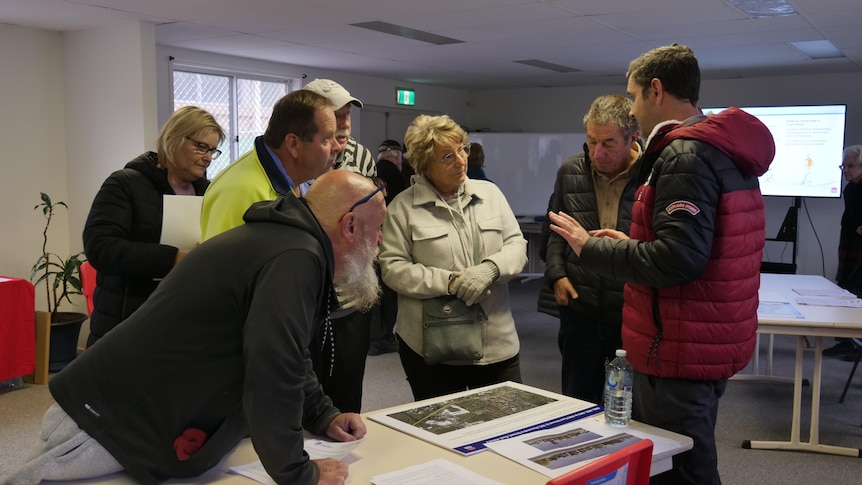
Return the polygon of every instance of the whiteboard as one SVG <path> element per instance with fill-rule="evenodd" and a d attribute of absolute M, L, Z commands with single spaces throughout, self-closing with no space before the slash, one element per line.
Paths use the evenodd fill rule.
<path fill-rule="evenodd" d="M 584 133 L 494 133 L 478 132 L 469 134 L 470 141 L 481 143 L 485 153 L 485 174 L 501 189 L 516 216 L 538 216 L 545 215 L 548 201 L 553 189 L 558 169 L 564 160 L 582 151 L 586 137 Z"/>

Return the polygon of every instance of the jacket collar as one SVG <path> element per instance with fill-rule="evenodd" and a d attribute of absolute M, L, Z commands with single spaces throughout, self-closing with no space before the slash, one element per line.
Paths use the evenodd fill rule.
<path fill-rule="evenodd" d="M 437 206 L 446 207 L 446 202 L 428 179 L 421 175 L 412 175 L 411 182 L 414 187 L 413 202 L 415 206 L 430 204 Z M 474 200 L 479 200 L 483 198 L 482 194 L 478 191 L 475 183 L 468 178 L 462 185 L 458 194 L 464 207 Z"/>

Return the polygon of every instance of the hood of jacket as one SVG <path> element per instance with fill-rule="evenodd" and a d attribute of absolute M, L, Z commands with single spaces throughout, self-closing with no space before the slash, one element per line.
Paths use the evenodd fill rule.
<path fill-rule="evenodd" d="M 147 177 L 160 192 L 164 194 L 174 194 L 175 192 L 168 181 L 167 174 L 167 169 L 158 166 L 158 156 L 156 152 L 149 151 L 127 163 L 124 168 L 136 171 Z M 205 176 L 191 182 L 197 195 L 202 195 L 209 183 Z"/>
<path fill-rule="evenodd" d="M 759 176 L 765 174 L 775 155 L 775 144 L 772 134 L 762 122 L 752 115 L 736 107 L 731 107 L 719 113 L 687 123 L 669 123 L 660 127 L 648 142 L 647 153 L 656 153 L 676 139 L 685 139 L 702 141 L 715 147 L 727 155 L 745 176 Z"/>
<path fill-rule="evenodd" d="M 320 244 L 327 256 L 327 268 L 329 280 L 332 281 L 334 273 L 334 256 L 331 241 L 309 207 L 305 199 L 298 198 L 293 195 L 279 196 L 276 200 L 258 202 L 250 206 L 243 216 L 243 220 L 248 224 L 261 223 L 271 223 L 294 227 L 308 233 Z"/>

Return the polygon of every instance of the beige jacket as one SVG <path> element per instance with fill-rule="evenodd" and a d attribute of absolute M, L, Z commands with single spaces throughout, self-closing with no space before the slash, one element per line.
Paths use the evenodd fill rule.
<path fill-rule="evenodd" d="M 479 361 L 467 361 L 462 364 L 491 364 L 511 358 L 519 352 L 519 342 L 508 300 L 507 282 L 520 273 L 527 261 L 525 239 L 504 195 L 493 183 L 467 179 L 463 185 L 457 203 L 447 204 L 424 177 L 415 175 L 411 186 L 400 194 L 388 205 L 380 256 L 380 262 L 383 281 L 398 294 L 398 311 L 395 331 L 417 353 L 422 354 L 422 299 L 446 295 L 450 274 L 486 260 L 494 262 L 500 271 L 500 277 L 492 284 L 490 294 L 479 301 L 488 316 L 484 330 L 484 358 Z M 474 262 L 474 232 L 477 237 L 478 259 Z"/>

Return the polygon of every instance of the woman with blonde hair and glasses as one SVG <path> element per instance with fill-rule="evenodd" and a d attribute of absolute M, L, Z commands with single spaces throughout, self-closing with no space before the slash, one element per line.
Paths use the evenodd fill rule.
<path fill-rule="evenodd" d="M 520 383 L 519 341 L 508 300 L 508 281 L 520 273 L 527 261 L 525 240 L 514 215 L 501 191 L 493 183 L 468 179 L 466 175 L 468 154 L 470 147 L 467 133 L 449 117 L 420 115 L 409 126 L 405 136 L 406 154 L 417 174 L 413 176 L 411 186 L 399 194 L 387 207 L 383 242 L 379 256 L 383 282 L 398 293 L 398 308 L 396 326 L 400 358 L 415 399 L 423 399 L 510 380 Z M 452 294 L 467 305 L 479 304 L 485 317 L 476 320 L 481 327 L 481 347 L 478 358 L 429 363 L 429 356 L 423 349 L 423 302 L 430 299 Z"/>
<path fill-rule="evenodd" d="M 210 113 L 197 107 L 188 106 L 177 109 L 162 128 L 156 142 L 157 152 L 149 151 L 128 162 L 123 169 L 113 173 L 107 178 L 94 198 L 83 232 L 83 241 L 86 257 L 98 273 L 87 347 L 91 345 L 137 309 L 155 289 L 159 282 L 186 253 L 181 248 L 160 244 L 164 195 L 202 196 L 208 185 L 206 170 L 212 160 L 218 158 L 221 152 L 217 147 L 225 140 L 225 133 Z"/>

